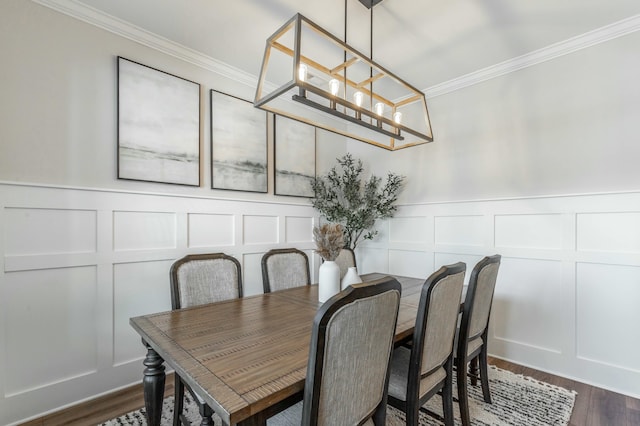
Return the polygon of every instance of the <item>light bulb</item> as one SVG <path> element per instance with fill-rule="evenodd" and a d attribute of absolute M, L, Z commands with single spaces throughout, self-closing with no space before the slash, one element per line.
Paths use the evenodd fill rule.
<path fill-rule="evenodd" d="M 396 124 L 401 124 L 402 120 L 402 112 L 396 111 L 393 115 L 393 119 Z"/>
<path fill-rule="evenodd" d="M 340 84 L 339 80 L 335 79 L 331 79 L 329 82 L 329 87 L 330 93 L 334 96 L 336 96 L 338 94 L 340 86 Z"/>
<path fill-rule="evenodd" d="M 381 102 L 379 102 L 375 104 L 374 109 L 375 113 L 379 116 L 382 116 L 384 112 L 385 105 Z"/>
<path fill-rule="evenodd" d="M 298 79 L 303 82 L 305 82 L 307 77 L 307 69 L 308 71 L 307 65 L 303 64 L 301 64 L 299 65 L 298 74 Z"/>
<path fill-rule="evenodd" d="M 360 91 L 356 91 L 353 96 L 354 102 L 358 107 L 360 107 L 362 106 L 364 94 Z"/>

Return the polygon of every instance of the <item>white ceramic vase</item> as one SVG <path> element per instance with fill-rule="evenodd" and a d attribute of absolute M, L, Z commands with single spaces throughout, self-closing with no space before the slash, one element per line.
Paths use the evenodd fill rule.
<path fill-rule="evenodd" d="M 324 261 L 319 268 L 319 301 L 323 303 L 334 295 L 340 292 L 340 269 L 338 265 L 335 261 Z"/>
<path fill-rule="evenodd" d="M 356 267 L 349 267 L 345 275 L 342 280 L 341 285 L 341 289 L 343 290 L 350 285 L 353 284 L 361 283 L 362 281 L 361 277 L 358 275 Z"/>

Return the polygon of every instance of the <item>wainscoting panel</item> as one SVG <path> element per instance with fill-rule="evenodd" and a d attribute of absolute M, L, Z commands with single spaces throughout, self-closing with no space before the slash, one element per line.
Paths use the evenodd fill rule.
<path fill-rule="evenodd" d="M 217 246 L 233 246 L 235 241 L 235 218 L 233 215 L 221 214 L 206 214 L 192 213 L 188 215 L 188 247 L 193 248 Z"/>
<path fill-rule="evenodd" d="M 156 312 L 171 310 L 169 270 L 174 259 L 170 260 L 119 264 L 113 265 L 113 316 L 114 320 L 113 341 L 114 352 L 113 357 L 114 366 L 139 359 L 146 353 L 140 342 L 140 337 L 129 324 L 129 318 Z"/>
<path fill-rule="evenodd" d="M 4 356 L 4 396 L 8 398 L 40 388 L 95 372 L 97 368 L 97 319 L 95 313 L 97 306 L 97 277 L 95 265 L 85 267 L 49 269 L 13 272 L 4 275 L 3 294 L 4 303 L 2 310 L 4 321 L 5 339 L 2 345 Z"/>
<path fill-rule="evenodd" d="M 492 315 L 494 319 L 494 338 L 514 344 L 525 345 L 545 351 L 561 353 L 562 336 L 551 331 L 563 322 L 562 312 L 565 305 L 562 290 L 562 263 L 558 261 L 507 258 L 503 256 L 499 273 L 499 279 L 496 285 Z"/>
<path fill-rule="evenodd" d="M 263 292 L 260 262 L 263 254 L 271 248 L 297 247 L 309 255 L 313 282 L 317 279 L 318 258 L 313 251 L 312 226 L 319 218 L 306 199 L 291 198 L 290 202 L 245 201 L 206 197 L 0 183 L 0 344 L 0 425 L 12 425 L 63 407 L 141 381 L 144 351 L 140 338 L 128 324 L 131 317 L 170 309 L 169 268 L 174 261 L 190 253 L 226 252 L 241 261 L 245 296 Z M 273 197 L 265 195 L 264 199 L 273 201 Z"/>
<path fill-rule="evenodd" d="M 114 251 L 150 250 L 157 250 L 175 248 L 177 247 L 176 232 L 176 215 L 172 213 L 141 211 L 115 211 L 113 215 L 114 245 Z"/>
<path fill-rule="evenodd" d="M 606 213 L 585 213 L 577 215 L 577 246 L 580 251 L 615 252 L 640 254 L 640 212 L 608 212 Z"/>
<path fill-rule="evenodd" d="M 4 213 L 5 219 L 5 253 L 10 256 L 25 255 L 42 255 L 78 253 L 90 253 L 96 251 L 96 238 L 97 216 L 96 211 L 63 209 L 15 208 L 6 208 Z"/>
<path fill-rule="evenodd" d="M 244 244 L 277 244 L 279 241 L 279 237 L 278 216 L 246 215 L 243 218 L 243 226 Z"/>
<path fill-rule="evenodd" d="M 483 224 L 483 216 L 440 216 L 434 218 L 435 224 L 434 232 L 436 244 L 451 245 L 476 246 L 484 246 L 486 238 L 486 230 Z"/>
<path fill-rule="evenodd" d="M 313 242 L 313 235 L 314 217 L 301 217 L 287 216 L 285 219 L 285 241 L 288 243 L 298 243 L 302 242 L 307 243 Z"/>
<path fill-rule="evenodd" d="M 577 268 L 577 354 L 579 358 L 617 367 L 631 372 L 640 373 L 640 335 L 637 331 L 637 326 L 640 322 L 640 310 L 637 305 L 640 300 L 640 266 L 627 266 L 578 263 Z"/>
<path fill-rule="evenodd" d="M 557 250 L 563 248 L 563 219 L 562 215 L 556 214 L 539 214 L 537 215 L 496 215 L 495 220 L 495 247 L 533 248 Z"/>
<path fill-rule="evenodd" d="M 640 340 L 633 331 L 640 319 L 637 306 L 640 299 L 640 192 L 597 194 L 456 202 L 438 202 L 400 206 L 395 218 L 377 224 L 381 232 L 374 240 L 362 242 L 356 253 L 360 273 L 374 272 L 409 273 L 423 279 L 443 265 L 462 261 L 467 264 L 467 281 L 475 264 L 484 256 L 501 253 L 502 259 L 495 295 L 489 337 L 489 351 L 493 356 L 632 396 L 640 397 L 640 351 Z M 426 233 L 418 224 L 426 223 Z"/>
<path fill-rule="evenodd" d="M 403 243 L 424 244 L 428 239 L 429 232 L 427 228 L 428 224 L 427 218 L 423 217 L 397 217 L 389 220 L 389 243 Z"/>

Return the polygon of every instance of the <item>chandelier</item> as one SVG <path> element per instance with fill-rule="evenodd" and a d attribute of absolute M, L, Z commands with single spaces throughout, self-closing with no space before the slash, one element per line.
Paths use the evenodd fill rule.
<path fill-rule="evenodd" d="M 390 150 L 397 150 L 433 141 L 433 137 L 424 93 L 414 87 L 346 43 L 346 4 L 345 0 L 345 41 L 340 40 L 301 14 L 296 14 L 271 36 L 267 41 L 253 106 L 281 115 L 357 140 Z M 370 9 L 382 0 L 359 0 Z M 371 52 L 373 49 L 373 12 L 371 12 Z"/>

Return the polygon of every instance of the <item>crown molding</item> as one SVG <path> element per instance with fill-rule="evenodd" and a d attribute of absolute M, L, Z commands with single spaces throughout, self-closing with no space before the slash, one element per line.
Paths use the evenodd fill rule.
<path fill-rule="evenodd" d="M 215 73 L 255 89 L 257 82 L 257 76 L 251 74 L 180 44 L 143 29 L 132 24 L 75 0 L 31 0 L 34 2 L 125 38 Z"/>
<path fill-rule="evenodd" d="M 629 34 L 640 29 L 640 15 L 633 16 L 611 24 L 528 53 L 462 76 L 422 90 L 427 99 L 432 98 L 470 86 L 525 68 L 569 54 L 585 48 Z"/>
<path fill-rule="evenodd" d="M 75 0 L 31 0 L 36 3 L 108 31 L 138 43 L 210 71 L 255 89 L 258 80 L 256 76 L 182 45 L 157 35 Z M 632 33 L 640 29 L 640 14 L 591 31 L 485 68 L 473 72 L 451 80 L 423 89 L 427 99 L 432 98 L 461 89 L 525 68 L 598 44 Z"/>

